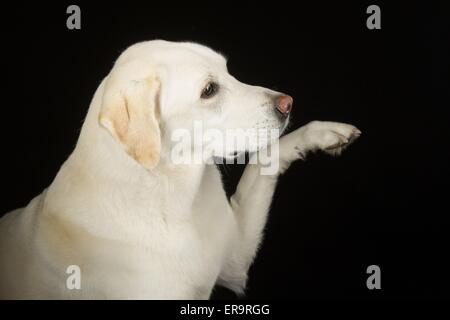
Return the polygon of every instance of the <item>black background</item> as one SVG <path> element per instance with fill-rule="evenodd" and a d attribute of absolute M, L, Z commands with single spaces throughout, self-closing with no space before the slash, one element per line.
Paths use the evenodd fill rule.
<path fill-rule="evenodd" d="M 364 133 L 339 159 L 316 153 L 305 162 L 296 162 L 280 180 L 267 226 L 264 243 L 250 272 L 246 298 L 449 298 L 448 227 L 448 148 L 449 44 L 448 14 L 441 5 L 428 3 L 334 2 L 271 3 L 255 2 L 240 3 L 222 2 L 183 5 L 167 2 L 166 7 L 157 6 L 155 1 L 120 4 L 75 2 L 82 10 L 82 30 L 71 31 L 66 28 L 66 3 L 2 5 L 1 22 L 2 57 L 0 61 L 3 79 L 0 136 L 2 140 L 2 195 L 0 209 L 1 214 L 25 205 L 51 183 L 59 168 L 74 148 L 81 125 L 94 92 L 121 52 L 135 42 L 154 39 L 195 41 L 209 46 L 227 55 L 229 71 L 240 80 L 289 93 L 295 99 L 292 130 L 314 119 L 353 123 Z M 382 14 L 382 30 L 366 29 L 366 7 L 371 4 L 379 4 Z M 366 269 L 371 263 L 381 267 L 381 290 L 368 290 Z M 233 191 L 243 167 L 230 165 L 223 171 L 228 193 Z M 234 298 L 228 290 L 217 288 L 211 298 Z"/>

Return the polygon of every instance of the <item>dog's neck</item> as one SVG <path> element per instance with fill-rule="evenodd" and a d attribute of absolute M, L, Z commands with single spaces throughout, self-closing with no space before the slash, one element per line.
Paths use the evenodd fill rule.
<path fill-rule="evenodd" d="M 128 225 L 133 225 L 133 232 L 142 227 L 142 232 L 148 232 L 148 225 L 154 223 L 151 219 L 162 219 L 167 222 L 172 219 L 179 220 L 189 219 L 189 214 L 205 169 L 205 164 L 197 164 L 175 165 L 163 157 L 155 168 L 151 170 L 146 169 L 127 154 L 121 145 L 116 142 L 107 131 L 99 125 L 98 120 L 103 83 L 96 92 L 83 126 L 76 148 L 69 158 L 64 164 L 46 194 L 46 202 L 51 212 L 64 214 L 68 219 L 75 219 L 77 223 L 85 223 L 87 228 L 93 224 L 92 219 L 102 220 L 99 229 L 91 231 L 97 234 L 112 234 L 106 228 L 119 227 L 117 222 L 124 223 L 120 228 L 124 228 Z M 90 192 L 88 199 L 83 199 L 83 205 L 88 206 L 86 210 L 76 208 L 81 201 L 73 195 L 85 194 Z M 92 216 L 92 212 L 98 212 L 98 217 Z M 84 213 L 89 213 L 90 217 L 83 217 Z M 125 230 L 121 229 L 118 233 L 125 234 Z M 69 209 L 78 212 L 68 212 Z M 110 225 L 115 221 L 116 225 Z"/>

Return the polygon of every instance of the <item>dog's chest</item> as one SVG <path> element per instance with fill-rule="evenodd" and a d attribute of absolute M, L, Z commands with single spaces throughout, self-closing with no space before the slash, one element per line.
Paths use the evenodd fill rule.
<path fill-rule="evenodd" d="M 162 228 L 160 236 L 153 235 L 151 249 L 137 252 L 125 259 L 133 266 L 129 273 L 122 275 L 128 279 L 133 278 L 137 281 L 133 287 L 141 287 L 146 296 L 189 299 L 200 298 L 207 298 L 217 279 L 226 259 L 230 254 L 230 249 L 237 238 L 235 221 L 222 186 L 219 172 L 213 165 L 206 168 L 201 181 L 190 208 L 182 208 L 183 212 L 177 212 L 178 215 L 187 215 L 186 219 L 167 219 L 166 229 Z M 130 254 L 130 250 L 124 250 L 125 257 Z M 123 282 L 118 280 L 118 284 Z"/>

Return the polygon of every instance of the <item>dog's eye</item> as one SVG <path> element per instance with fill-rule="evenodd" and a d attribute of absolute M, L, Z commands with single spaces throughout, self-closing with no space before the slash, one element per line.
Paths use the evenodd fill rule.
<path fill-rule="evenodd" d="M 217 83 L 213 82 L 209 82 L 203 90 L 201 96 L 202 99 L 207 99 L 212 97 L 217 93 L 219 86 Z"/>

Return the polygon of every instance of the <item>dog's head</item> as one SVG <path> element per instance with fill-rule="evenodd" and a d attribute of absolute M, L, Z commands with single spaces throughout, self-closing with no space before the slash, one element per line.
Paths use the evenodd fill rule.
<path fill-rule="evenodd" d="M 212 129 L 217 130 L 225 136 L 231 131 L 253 130 L 257 136 L 273 129 L 282 132 L 287 124 L 292 105 L 292 97 L 265 88 L 248 85 L 240 82 L 228 73 L 225 58 L 207 47 L 192 43 L 174 43 L 159 40 L 139 43 L 126 50 L 119 58 L 106 80 L 99 120 L 102 127 L 106 128 L 117 141 L 122 144 L 129 155 L 147 168 L 154 168 L 158 163 L 164 148 L 173 147 L 172 139 L 174 132 L 182 130 L 187 134 L 195 135 L 196 125 L 201 124 L 203 131 Z M 252 139 L 245 149 L 237 145 L 232 152 L 252 151 L 267 145 L 267 140 Z M 229 157 L 230 149 L 225 150 L 210 139 L 208 148 L 213 156 Z M 192 138 L 192 147 L 209 143 L 202 139 Z"/>

